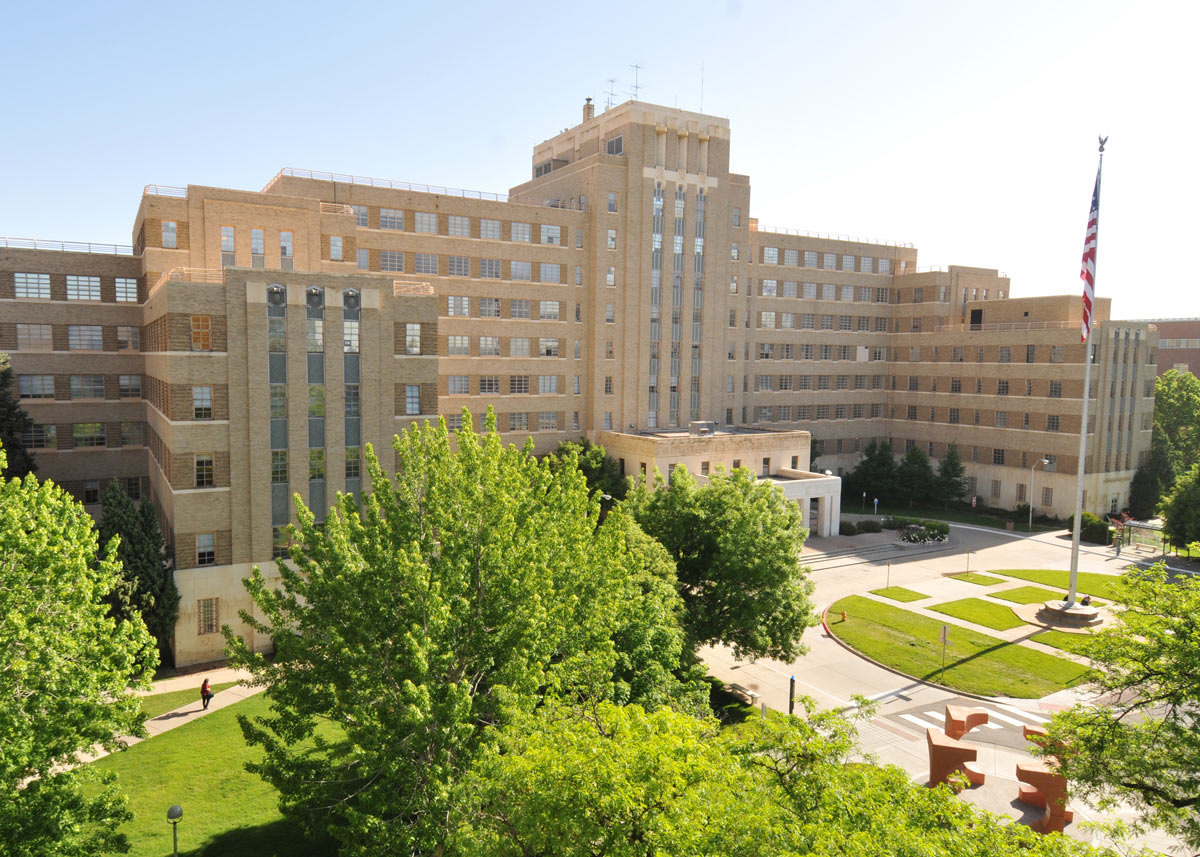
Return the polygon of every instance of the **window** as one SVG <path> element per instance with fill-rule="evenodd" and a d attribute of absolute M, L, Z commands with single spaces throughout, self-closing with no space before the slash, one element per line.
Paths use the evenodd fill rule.
<path fill-rule="evenodd" d="M 32 449 L 57 449 L 56 431 L 57 425 L 40 425 L 36 424 L 24 431 L 22 437 L 25 447 Z"/>
<path fill-rule="evenodd" d="M 316 384 L 310 384 L 308 387 L 308 417 L 325 417 L 325 389 L 324 385 Z"/>
<path fill-rule="evenodd" d="M 271 452 L 271 481 L 273 484 L 286 483 L 288 480 L 288 452 L 285 450 L 276 450 Z"/>
<path fill-rule="evenodd" d="M 448 296 L 448 316 L 460 316 L 465 317 L 470 315 L 469 305 L 471 300 L 466 296 Z"/>
<path fill-rule="evenodd" d="M 104 424 L 97 422 L 77 423 L 73 425 L 73 439 L 75 447 L 101 447 L 106 446 Z"/>
<path fill-rule="evenodd" d="M 68 346 L 70 350 L 103 350 L 102 329 L 99 325 L 69 325 L 68 330 Z"/>
<path fill-rule="evenodd" d="M 1049 414 L 1046 419 L 1046 430 L 1056 432 L 1060 430 L 1060 416 L 1056 414 Z"/>
<path fill-rule="evenodd" d="M 1035 362 L 1035 357 L 1036 349 L 1034 345 L 1031 344 L 1026 346 L 1026 363 L 1031 363 Z"/>
<path fill-rule="evenodd" d="M 406 385 L 405 390 L 405 414 L 410 415 L 420 414 L 420 389 L 419 385 Z"/>
<path fill-rule="evenodd" d="M 539 302 L 539 319 L 546 320 L 559 320 L 559 301 L 553 301 L 543 300 Z"/>
<path fill-rule="evenodd" d="M 1050 363 L 1060 363 L 1064 362 L 1065 354 L 1065 346 L 1051 346 L 1051 354 Z"/>
<path fill-rule="evenodd" d="M 343 353 L 358 353 L 360 349 L 360 322 L 356 319 L 348 319 L 343 322 Z"/>
<path fill-rule="evenodd" d="M 608 212 L 617 212 L 617 196 L 616 192 L 608 192 L 607 196 L 608 198 Z"/>
<path fill-rule="evenodd" d="M 345 416 L 352 417 L 360 416 L 360 386 L 357 384 L 346 384 L 344 390 L 344 412 Z"/>
<path fill-rule="evenodd" d="M 309 480 L 322 480 L 326 478 L 326 461 L 324 449 L 309 449 Z"/>
<path fill-rule="evenodd" d="M 447 377 L 447 395 L 469 395 L 470 391 L 469 376 L 463 375 L 451 375 Z"/>
<path fill-rule="evenodd" d="M 70 384 L 71 399 L 104 399 L 104 375 L 94 374 L 87 375 L 70 375 Z M 138 378 L 139 396 L 140 394 L 140 376 L 132 376 Z M 120 376 L 125 379 L 131 376 Z"/>
<path fill-rule="evenodd" d="M 448 215 L 448 234 L 453 236 L 470 237 L 470 218 L 464 216 Z"/>
<path fill-rule="evenodd" d="M 309 353 L 320 353 L 324 351 L 323 336 L 323 320 L 310 318 L 306 320 L 306 351 Z"/>
<path fill-rule="evenodd" d="M 491 278 L 498 279 L 502 278 L 502 264 L 500 259 L 480 259 L 480 278 Z"/>
<path fill-rule="evenodd" d="M 492 219 L 480 219 L 480 239 L 500 240 L 501 236 L 501 221 Z"/>
<path fill-rule="evenodd" d="M 345 452 L 345 478 L 348 480 L 361 478 L 361 454 L 360 447 L 346 447 Z"/>
<path fill-rule="evenodd" d="M 607 229 L 607 240 L 606 245 L 608 250 L 617 250 L 617 229 Z"/>
<path fill-rule="evenodd" d="M 498 376 L 481 376 L 479 379 L 479 393 L 483 395 L 500 393 L 500 384 Z"/>
<path fill-rule="evenodd" d="M 368 227 L 368 210 L 367 206 L 361 205 L 350 205 L 354 215 L 356 227 Z"/>
<path fill-rule="evenodd" d="M 264 255 L 265 251 L 264 230 L 261 228 L 251 228 L 251 251 L 252 255 Z"/>
<path fill-rule="evenodd" d="M 509 416 L 509 431 L 524 430 L 528 430 L 529 424 L 529 417 L 528 413 L 511 413 Z"/>
<path fill-rule="evenodd" d="M 510 337 L 509 355 L 513 357 L 526 357 L 530 356 L 530 341 L 528 337 Z"/>
<path fill-rule="evenodd" d="M 1057 472 L 1057 455 L 1051 454 L 1047 454 L 1043 456 L 1047 462 L 1043 468 L 1045 472 Z"/>
<path fill-rule="evenodd" d="M 512 222 L 510 229 L 511 240 L 515 242 L 530 243 L 532 231 L 530 223 Z"/>
<path fill-rule="evenodd" d="M 997 381 L 997 395 L 1008 395 L 1009 391 L 1009 381 L 1006 379 L 1001 379 Z"/>
<path fill-rule="evenodd" d="M 612 340 L 605 340 L 605 359 L 614 359 L 614 345 Z"/>
<path fill-rule="evenodd" d="M 1044 486 L 1042 490 L 1042 497 L 1041 506 L 1053 506 L 1053 489 L 1049 486 Z"/>
<path fill-rule="evenodd" d="M 418 233 L 437 234 L 438 229 L 437 214 L 428 212 L 414 212 L 414 231 Z"/>
<path fill-rule="evenodd" d="M 1001 449 L 993 449 L 992 461 L 993 465 L 1005 465 L 1005 450 Z"/>
<path fill-rule="evenodd" d="M 86 300 L 97 301 L 101 300 L 100 287 L 100 278 L 95 276 L 66 275 L 67 300 Z"/>
<path fill-rule="evenodd" d="M 414 272 L 420 274 L 427 274 L 438 275 L 438 256 L 435 254 L 421 253 L 417 253 L 415 263 Z"/>
<path fill-rule="evenodd" d="M 281 258 L 289 258 L 293 256 L 293 233 L 290 231 L 281 231 L 279 235 L 280 241 L 280 254 Z"/>
<path fill-rule="evenodd" d="M 400 251 L 380 250 L 380 270 L 386 272 L 404 272 L 404 253 Z"/>
<path fill-rule="evenodd" d="M 776 324 L 776 316 L 775 312 L 768 311 L 760 312 L 760 328 L 775 328 Z"/>
<path fill-rule="evenodd" d="M 1008 413 L 1005 411 L 997 411 L 995 414 L 995 425 L 998 427 L 1007 427 L 1007 419 Z"/>
<path fill-rule="evenodd" d="M 960 421 L 960 410 L 957 408 L 950 408 L 948 411 L 948 422 L 951 424 L 958 424 Z"/>
<path fill-rule="evenodd" d="M 45 273 L 14 273 L 15 298 L 28 298 L 49 299 L 51 294 L 50 289 L 50 275 Z"/>
<path fill-rule="evenodd" d="M 525 375 L 515 375 L 509 377 L 509 394 L 528 394 L 530 389 L 529 382 L 529 376 Z"/>
<path fill-rule="evenodd" d="M 500 356 L 500 341 L 498 336 L 481 336 L 479 340 L 479 354 L 482 356 Z"/>
<path fill-rule="evenodd" d="M 20 398 L 37 399 L 54 399 L 54 379 L 52 375 L 19 375 L 18 380 L 18 394 Z"/>
<path fill-rule="evenodd" d="M 537 430 L 540 431 L 556 431 L 558 428 L 558 417 L 557 413 L 551 412 L 539 412 Z"/>
<path fill-rule="evenodd" d="M 454 256 L 448 256 L 447 272 L 449 276 L 466 277 L 470 277 L 470 260 L 468 257 Z M 420 254 L 418 254 L 418 266 L 420 263 Z"/>
<path fill-rule="evenodd" d="M 201 533 L 196 535 L 197 553 L 197 566 L 207 566 L 216 564 L 215 549 L 215 535 L 211 533 Z M 207 612 L 203 609 L 199 612 L 201 629 L 199 633 L 215 633 L 220 629 L 216 627 L 216 607 L 218 599 L 203 599 L 197 604 L 202 605 L 209 602 L 212 606 Z M 206 630 L 206 621 L 211 622 L 212 630 Z"/>
<path fill-rule="evenodd" d="M 121 422 L 121 446 L 139 446 L 143 445 L 143 438 L 142 423 L 138 422 Z"/>
<path fill-rule="evenodd" d="M 1062 398 L 1062 381 L 1049 381 L 1049 397 L 1054 398 Z"/>
<path fill-rule="evenodd" d="M 192 351 L 212 351 L 212 316 L 200 315 L 192 315 L 191 320 Z"/>
<path fill-rule="evenodd" d="M 212 453 L 206 454 L 196 454 L 194 460 L 194 467 L 195 487 L 198 488 L 214 487 L 214 457 Z"/>
<path fill-rule="evenodd" d="M 161 244 L 163 248 L 170 249 L 175 249 L 178 247 L 177 234 L 178 233 L 177 222 L 173 221 L 163 221 L 161 225 Z"/>
<path fill-rule="evenodd" d="M 544 283 L 561 283 L 561 266 L 556 263 L 541 263 L 540 267 L 539 276 L 540 281 Z"/>
<path fill-rule="evenodd" d="M 822 253 L 822 268 L 832 270 L 836 269 L 837 263 L 837 254 L 831 253 Z"/>
<path fill-rule="evenodd" d="M 620 156 L 624 154 L 623 143 L 623 135 L 619 135 L 605 141 L 605 150 L 606 154 Z"/>
<path fill-rule="evenodd" d="M 469 336 L 461 335 L 453 335 L 448 337 L 448 355 L 463 356 L 470 354 L 469 344 L 470 340 Z"/>
<path fill-rule="evenodd" d="M 389 208 L 381 208 L 379 218 L 379 228 L 389 230 L 404 230 L 404 215 L 403 211 Z M 418 227 L 417 231 L 436 231 L 436 221 L 432 230 L 422 230 Z"/>
<path fill-rule="evenodd" d="M 510 318 L 519 318 L 528 319 L 531 317 L 530 312 L 530 301 L 527 299 L 512 299 L 510 302 Z"/>
<path fill-rule="evenodd" d="M 615 286 L 615 266 L 608 266 L 606 274 L 606 286 Z"/>
<path fill-rule="evenodd" d="M 510 279 L 517 281 L 532 281 L 532 266 L 531 262 L 513 261 L 510 264 Z"/>
<path fill-rule="evenodd" d="M 739 246 L 737 242 L 731 243 L 730 256 L 731 260 L 736 261 L 739 259 Z"/>
<path fill-rule="evenodd" d="M 559 340 L 555 338 L 539 338 L 539 355 L 543 357 L 559 357 Z"/>
<path fill-rule="evenodd" d="M 773 247 L 763 247 L 763 263 L 766 264 L 777 265 L 779 262 L 779 248 Z"/>
<path fill-rule="evenodd" d="M 538 375 L 538 394 L 558 394 L 558 376 L 554 375 Z"/>
<path fill-rule="evenodd" d="M 540 228 L 540 243 L 546 245 L 561 245 L 561 227 L 557 225 L 542 224 Z"/>

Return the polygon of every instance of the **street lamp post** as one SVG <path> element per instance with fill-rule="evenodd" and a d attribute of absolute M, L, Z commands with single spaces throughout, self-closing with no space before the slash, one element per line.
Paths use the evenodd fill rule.
<path fill-rule="evenodd" d="M 172 824 L 173 832 L 173 850 L 175 857 L 178 857 L 178 844 L 177 825 L 182 818 L 183 812 L 182 808 L 177 805 L 172 805 L 167 812 L 167 821 Z"/>
<path fill-rule="evenodd" d="M 865 502 L 867 494 L 864 490 L 862 493 L 862 511 L 865 515 Z"/>
<path fill-rule="evenodd" d="M 1030 490 L 1028 499 L 1029 511 L 1028 531 L 1032 533 L 1032 524 L 1033 508 L 1034 492 L 1033 487 L 1034 470 L 1039 464 L 1045 466 L 1050 462 L 1044 458 L 1034 462 L 1031 466 Z"/>

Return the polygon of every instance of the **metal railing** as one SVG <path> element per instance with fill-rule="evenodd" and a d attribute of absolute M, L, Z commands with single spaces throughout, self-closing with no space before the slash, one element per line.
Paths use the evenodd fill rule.
<path fill-rule="evenodd" d="M 183 198 L 188 198 L 187 187 L 181 187 L 149 184 L 144 187 L 144 195 L 150 195 Z"/>
<path fill-rule="evenodd" d="M 950 332 L 961 331 L 1010 331 L 1078 329 L 1080 325 L 1080 321 L 1047 321 L 1041 322 L 982 323 L 978 324 L 965 323 L 961 324 L 948 324 L 935 326 L 934 331 L 939 332 L 946 331 Z"/>
<path fill-rule="evenodd" d="M 130 256 L 134 255 L 132 246 L 126 245 L 102 244 L 83 242 L 73 242 L 57 240 L 0 237 L 0 247 L 19 249 L 49 250 L 53 251 Z"/>
<path fill-rule="evenodd" d="M 914 244 L 907 242 L 899 242 L 845 235 L 777 227 L 759 227 L 755 231 L 803 237 L 841 241 L 850 243 L 869 244 L 883 246 L 889 246 L 901 248 L 912 248 Z"/>
<path fill-rule="evenodd" d="M 182 267 L 178 267 L 163 273 L 149 290 L 154 291 L 163 284 L 169 281 L 204 282 L 221 283 L 225 281 L 225 269 L 214 269 Z"/>
<path fill-rule="evenodd" d="M 901 276 L 925 273 L 950 273 L 952 269 L 948 266 L 923 266 L 915 267 L 901 268 L 895 271 L 896 276 Z M 996 271 L 997 279 L 1008 279 L 1008 275 L 1004 272 Z M 982 269 L 986 271 L 992 269 Z"/>
<path fill-rule="evenodd" d="M 285 167 L 278 172 L 263 188 L 262 192 L 269 192 L 281 179 L 288 177 L 349 184 L 388 189 L 492 201 L 576 210 L 583 210 L 583 206 L 575 199 L 534 199 L 523 197 L 512 197 L 506 194 L 416 183 L 386 179 Z"/>
<path fill-rule="evenodd" d="M 393 295 L 398 297 L 401 296 L 431 296 L 435 294 L 434 287 L 428 283 L 415 283 L 399 281 L 393 281 Z"/>

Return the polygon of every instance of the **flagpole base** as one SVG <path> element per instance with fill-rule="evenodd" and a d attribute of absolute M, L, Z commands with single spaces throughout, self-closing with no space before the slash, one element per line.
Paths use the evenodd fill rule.
<path fill-rule="evenodd" d="M 1070 605 L 1063 601 L 1046 601 L 1038 611 L 1038 618 L 1050 624 L 1058 624 L 1073 627 L 1089 627 L 1098 625 L 1103 622 L 1103 618 L 1098 608 L 1094 606 L 1084 606 L 1077 602 Z"/>

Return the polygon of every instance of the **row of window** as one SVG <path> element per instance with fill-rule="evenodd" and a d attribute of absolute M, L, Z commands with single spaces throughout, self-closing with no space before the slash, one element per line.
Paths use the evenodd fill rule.
<path fill-rule="evenodd" d="M 509 303 L 509 318 L 520 319 L 535 318 L 530 313 L 535 302 L 538 312 L 536 318 L 540 320 L 561 320 L 562 302 L 555 300 L 541 300 L 536 302 L 526 299 L 511 299 Z M 448 296 L 446 316 L 455 317 L 470 317 L 472 297 L 464 296 Z M 478 298 L 479 317 L 499 318 L 501 310 L 501 298 Z"/>
<path fill-rule="evenodd" d="M 998 346 L 995 356 L 995 363 L 1012 363 L 1013 346 Z M 1066 346 L 1050 345 L 1049 363 L 1064 363 Z M 1024 363 L 1036 363 L 1039 347 L 1028 343 L 1024 348 Z M 965 362 L 966 346 L 952 346 L 950 350 L 950 362 Z M 910 346 L 908 358 L 910 362 L 922 362 L 922 346 Z M 932 362 L 940 362 L 943 346 L 932 346 Z M 975 362 L 980 363 L 985 362 L 985 347 L 976 347 Z M 896 349 L 895 360 L 900 360 L 900 350 Z M 928 352 L 931 346 L 925 346 L 924 351 Z M 1021 346 L 1016 346 L 1019 355 Z M 1043 353 L 1046 346 L 1041 346 Z M 920 321 L 914 318 L 914 322 Z"/>
<path fill-rule="evenodd" d="M 556 338 L 537 338 L 537 351 L 531 353 L 531 337 L 509 337 L 509 357 L 558 357 L 566 355 L 560 353 L 560 340 Z M 471 337 L 455 335 L 447 337 L 447 353 L 452 356 L 469 356 L 471 352 Z M 480 336 L 478 340 L 478 356 L 501 356 L 501 337 L 492 336 Z M 412 347 L 417 349 L 408 353 L 419 353 L 419 339 L 411 343 L 406 342 L 406 349 Z M 579 359 L 578 347 L 575 359 Z"/>
<path fill-rule="evenodd" d="M 1063 388 L 1061 381 L 1048 381 L 1047 396 L 1051 398 L 1062 398 Z M 1009 395 L 1011 387 L 1010 379 L 996 379 L 996 395 Z M 956 394 L 963 392 L 962 378 L 950 378 L 948 392 Z M 908 376 L 907 390 L 911 392 L 920 392 L 920 376 Z M 1033 379 L 1025 379 L 1025 396 L 1033 396 Z M 938 392 L 938 377 L 932 377 L 930 381 L 929 392 Z M 975 394 L 982 394 L 983 379 L 977 378 L 975 382 Z M 893 380 L 893 389 L 897 388 Z"/>
<path fill-rule="evenodd" d="M 886 359 L 886 348 L 882 346 L 860 346 L 850 345 L 778 343 L 759 343 L 758 360 L 774 359 L 801 360 L 880 361 Z M 735 359 L 735 344 L 729 343 L 727 353 L 729 361 Z M 744 359 L 750 360 L 750 344 L 744 343 Z"/>
<path fill-rule="evenodd" d="M 1020 425 L 1009 425 L 1009 412 L 1003 411 L 994 411 L 994 427 L 1017 427 L 1027 430 L 1031 428 L 1031 417 L 1030 413 L 1024 413 Z M 1045 419 L 1045 431 L 1052 432 L 1059 432 L 1061 424 L 1061 417 L 1057 414 L 1046 414 Z M 960 408 L 949 408 L 946 421 L 950 424 L 960 424 L 961 420 Z M 911 420 L 919 419 L 917 406 L 907 406 L 906 419 Z M 974 425 L 980 425 L 981 411 L 974 410 Z M 929 411 L 929 422 L 936 421 L 936 410 L 930 406 Z"/>
<path fill-rule="evenodd" d="M 74 448 L 103 447 L 107 445 L 105 424 L 97 422 L 72 423 L 72 437 Z M 57 424 L 35 424 L 23 433 L 24 447 L 32 449 L 58 449 Z M 139 422 L 121 422 L 121 446 L 144 446 L 143 424 Z"/>
<path fill-rule="evenodd" d="M 50 273 L 15 272 L 13 276 L 15 297 L 44 300 L 51 300 Z M 66 298 L 71 301 L 101 301 L 101 277 L 92 275 L 66 275 Z M 138 302 L 137 280 L 133 278 L 115 277 L 115 300 L 119 302 Z"/>
<path fill-rule="evenodd" d="M 803 390 L 853 390 L 883 389 L 885 376 L 879 375 L 870 376 L 866 375 L 798 375 L 759 375 L 756 379 L 757 390 L 761 392 Z M 726 393 L 734 393 L 734 376 L 726 376 Z M 743 377 L 743 390 L 748 388 L 748 376 Z"/>
<path fill-rule="evenodd" d="M 761 264 L 799 267 L 812 268 L 820 268 L 828 270 L 856 271 L 866 273 L 890 274 L 892 270 L 892 260 L 888 258 L 810 251 L 803 251 L 803 257 L 800 250 L 763 246 L 761 254 Z M 738 256 L 735 244 L 731 254 L 732 259 L 736 260 Z M 735 226 L 739 219 L 735 213 Z"/>
<path fill-rule="evenodd" d="M 46 351 L 53 350 L 53 325 L 33 323 L 17 323 L 17 349 L 27 351 Z M 103 350 L 103 328 L 99 325 L 68 325 L 67 345 L 70 350 Z M 117 326 L 117 346 L 120 351 L 140 351 L 140 328 L 133 326 Z"/>
<path fill-rule="evenodd" d="M 788 329 L 831 330 L 867 332 L 887 332 L 887 318 L 882 317 L 821 314 L 818 321 L 818 315 L 811 313 L 759 311 L 759 329 Z M 729 310 L 729 327 L 736 327 L 736 308 Z M 749 311 L 746 311 L 745 320 L 748 328 Z"/>
<path fill-rule="evenodd" d="M 758 406 L 755 411 L 756 422 L 785 422 L 790 421 L 835 420 L 878 418 L 883 416 L 883 407 L 882 403 L 847 405 L 774 405 Z M 732 409 L 727 409 L 727 420 L 732 422 Z"/>
<path fill-rule="evenodd" d="M 760 279 L 758 295 L 764 297 L 796 298 L 806 300 L 871 303 L 887 303 L 889 299 L 889 289 L 863 286 L 839 285 L 826 283 L 820 284 L 812 282 L 782 281 L 775 279 Z M 738 279 L 735 275 L 730 282 L 730 294 L 738 293 Z M 751 278 L 746 278 L 747 288 L 752 282 Z"/>
<path fill-rule="evenodd" d="M 439 214 L 431 212 L 412 211 L 409 232 L 439 235 Z M 382 230 L 405 231 L 405 210 L 381 207 L 378 210 L 378 228 Z M 467 216 L 446 215 L 446 235 L 461 237 L 472 237 L 471 218 Z M 534 224 L 513 221 L 509 223 L 508 240 L 520 243 L 532 243 L 535 232 Z M 503 221 L 496 219 L 478 218 L 479 235 L 480 239 L 503 240 Z M 542 245 L 562 245 L 562 227 L 558 225 L 539 224 L 536 232 Z M 357 227 L 369 228 L 370 209 L 363 205 L 351 205 Z"/>
<path fill-rule="evenodd" d="M 518 395 L 536 394 L 541 395 L 556 395 L 566 390 L 560 390 L 559 375 L 513 375 L 507 377 L 507 383 L 502 385 L 502 376 L 477 376 L 474 392 L 479 395 L 499 395 L 504 390 L 507 394 Z M 472 395 L 471 375 L 448 375 L 447 380 L 447 395 Z M 579 376 L 576 376 L 576 385 L 575 392 L 579 393 Z"/>

